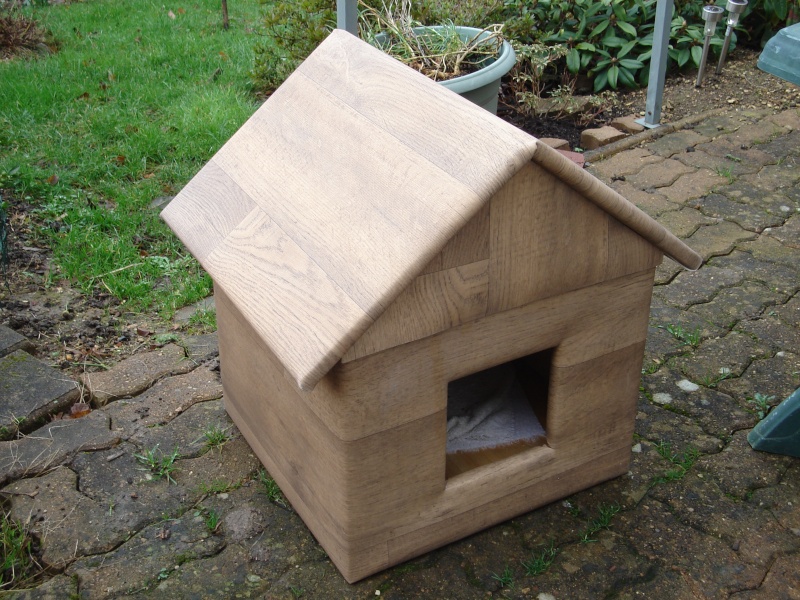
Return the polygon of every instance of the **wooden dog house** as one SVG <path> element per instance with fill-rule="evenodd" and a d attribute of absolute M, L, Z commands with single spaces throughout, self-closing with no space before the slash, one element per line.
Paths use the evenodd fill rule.
<path fill-rule="evenodd" d="M 350 582 L 627 471 L 654 272 L 665 253 L 691 269 L 700 266 L 700 257 L 636 207 L 554 150 L 342 31 L 336 31 L 305 61 L 164 210 L 163 217 L 214 279 L 225 404 L 233 420 L 338 568 Z M 448 453 L 448 407 L 455 389 L 478 389 L 470 378 L 511 378 L 540 432 L 483 448 Z"/>

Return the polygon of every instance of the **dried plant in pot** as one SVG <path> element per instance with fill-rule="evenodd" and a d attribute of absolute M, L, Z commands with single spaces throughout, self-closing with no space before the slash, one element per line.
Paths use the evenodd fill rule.
<path fill-rule="evenodd" d="M 446 23 L 441 25 L 429 26 L 423 25 L 411 18 L 411 0 L 404 0 L 399 4 L 384 5 L 382 11 L 361 3 L 360 22 L 361 37 L 390 55 L 492 113 L 496 113 L 501 78 L 513 68 L 516 58 L 513 48 L 502 36 L 502 25 L 492 25 L 483 29 Z"/>

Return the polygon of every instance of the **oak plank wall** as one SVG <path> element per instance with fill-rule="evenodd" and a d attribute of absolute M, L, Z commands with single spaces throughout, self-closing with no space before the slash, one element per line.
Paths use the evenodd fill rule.
<path fill-rule="evenodd" d="M 242 434 L 346 579 L 352 582 L 402 561 L 627 471 L 655 269 L 665 254 L 694 269 L 700 257 L 640 210 L 557 152 L 342 31 L 333 32 L 200 171 L 161 214 L 215 281 L 224 404 Z M 452 381 L 511 361 L 546 434 L 534 442 L 447 454 L 448 385 Z"/>

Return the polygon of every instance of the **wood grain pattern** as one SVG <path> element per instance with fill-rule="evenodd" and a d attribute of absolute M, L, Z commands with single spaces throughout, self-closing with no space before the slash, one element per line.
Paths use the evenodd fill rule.
<path fill-rule="evenodd" d="M 220 285 L 217 292 L 222 373 L 226 405 L 243 434 L 346 578 L 354 581 L 419 553 L 626 471 L 630 449 L 631 407 L 629 387 L 636 388 L 647 320 L 628 331 L 622 318 L 650 292 L 653 270 L 542 301 L 495 315 L 344 365 L 337 365 L 311 393 L 297 391 L 284 375 L 281 365 Z M 549 445 L 531 448 L 446 478 L 446 385 L 452 379 L 555 345 L 562 357 L 553 370 L 547 424 Z M 336 429 L 366 434 L 358 439 L 342 440 Z M 555 401 L 569 403 L 570 411 L 552 406 Z M 482 345 L 487 336 L 499 343 Z M 407 419 L 398 423 L 398 412 Z"/>
<path fill-rule="evenodd" d="M 254 201 L 214 163 L 209 162 L 181 191 L 161 213 L 162 219 L 170 226 L 199 262 L 207 269 L 205 259 L 241 222 L 255 207 Z"/>
<path fill-rule="evenodd" d="M 484 316 L 486 312 L 488 293 L 488 260 L 420 276 L 414 281 L 356 342 L 341 359 L 345 363 L 392 347 L 426 337 Z"/>
<path fill-rule="evenodd" d="M 606 278 L 610 279 L 657 267 L 662 262 L 663 256 L 661 250 L 609 215 L 608 220 L 608 258 Z"/>
<path fill-rule="evenodd" d="M 432 259 L 422 273 L 423 274 L 444 270 L 485 260 L 489 258 L 489 222 L 490 208 L 487 204 L 445 245 L 441 252 Z"/>
<path fill-rule="evenodd" d="M 598 179 L 582 169 L 548 146 L 540 143 L 536 148 L 533 158 L 534 162 L 546 169 L 609 214 L 659 248 L 666 254 L 687 268 L 696 270 L 702 263 L 702 257 L 649 216 Z"/>
<path fill-rule="evenodd" d="M 252 118 L 215 157 L 214 161 L 256 201 L 257 205 L 371 317 L 376 319 L 456 233 L 485 203 L 466 186 L 397 141 L 299 73 L 284 84 Z"/>
<path fill-rule="evenodd" d="M 489 313 L 511 309 L 536 300 L 597 283 L 605 277 L 607 252 L 607 218 L 604 213 L 546 170 L 531 162 L 518 172 L 491 200 L 490 269 Z"/>
<path fill-rule="evenodd" d="M 301 389 L 311 389 L 373 321 L 320 268 L 259 209 L 254 209 L 234 232 L 207 257 L 208 269 L 219 274 L 216 281 L 228 294 L 246 317 L 250 325 L 276 355 Z M 287 328 L 285 323 L 294 323 L 294 327 Z"/>
<path fill-rule="evenodd" d="M 326 89 L 398 141 L 468 186 L 479 196 L 487 199 L 532 156 L 536 145 L 536 139 L 514 127 L 349 34 L 336 29 L 297 70 Z"/>
<path fill-rule="evenodd" d="M 607 439 L 632 439 L 645 341 L 641 340 L 629 346 L 583 362 L 563 367 L 553 366 L 551 372 L 551 389 L 546 428 L 549 446 L 556 450 L 581 444 L 589 454 L 602 453 Z"/>
<path fill-rule="evenodd" d="M 446 410 L 448 382 L 496 365 L 551 348 L 558 347 L 553 357 L 554 365 L 566 367 L 615 351 L 646 339 L 649 301 L 655 270 L 650 270 L 493 315 L 452 328 L 432 336 L 350 362 L 337 364 L 312 392 L 302 395 L 311 408 L 340 439 L 352 440 L 371 435 Z"/>

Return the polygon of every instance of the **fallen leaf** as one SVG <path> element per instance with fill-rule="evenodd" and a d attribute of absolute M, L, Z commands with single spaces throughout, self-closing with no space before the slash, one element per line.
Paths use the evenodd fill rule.
<path fill-rule="evenodd" d="M 223 60 L 228 60 L 229 58 L 227 54 L 223 51 L 221 51 L 220 50 L 219 55 Z"/>
<path fill-rule="evenodd" d="M 183 8 L 179 8 L 178 11 L 179 14 L 185 14 L 186 11 Z"/>
<path fill-rule="evenodd" d="M 176 17 L 175 13 L 171 10 L 169 10 L 168 15 L 169 18 L 174 20 Z"/>
<path fill-rule="evenodd" d="M 84 92 L 84 93 L 80 95 L 75 98 L 77 100 L 88 100 L 89 98 L 89 94 L 88 92 Z"/>
<path fill-rule="evenodd" d="M 55 185 L 59 182 L 59 178 L 57 174 L 54 174 L 47 178 L 47 183 L 51 185 Z"/>
<path fill-rule="evenodd" d="M 75 419 L 83 417 L 89 414 L 91 411 L 89 404 L 82 402 L 78 402 L 70 407 L 70 418 Z"/>
<path fill-rule="evenodd" d="M 120 165 L 124 165 L 126 161 L 126 157 L 123 155 L 119 155 L 114 158 L 115 162 Z"/>
<path fill-rule="evenodd" d="M 136 331 L 137 335 L 145 337 L 150 336 L 153 332 L 150 331 L 144 328 L 137 327 Z"/>

